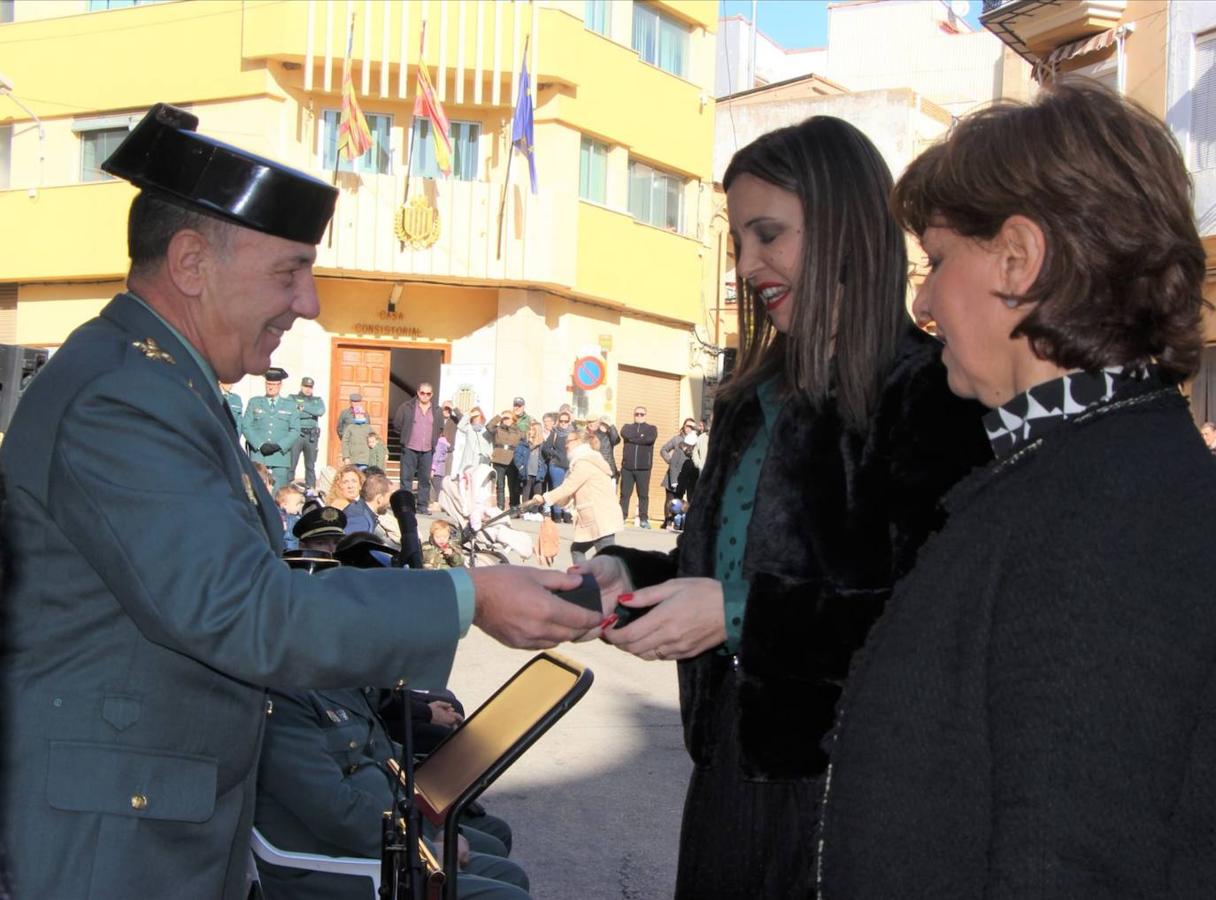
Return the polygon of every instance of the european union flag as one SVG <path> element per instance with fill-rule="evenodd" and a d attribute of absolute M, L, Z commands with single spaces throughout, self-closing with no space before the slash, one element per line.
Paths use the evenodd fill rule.
<path fill-rule="evenodd" d="M 537 193 L 537 183 L 534 147 L 534 122 L 533 109 L 530 91 L 530 81 L 525 59 L 522 65 L 518 94 L 513 124 L 512 142 L 514 146 L 527 156 L 529 167 L 532 193 Z"/>

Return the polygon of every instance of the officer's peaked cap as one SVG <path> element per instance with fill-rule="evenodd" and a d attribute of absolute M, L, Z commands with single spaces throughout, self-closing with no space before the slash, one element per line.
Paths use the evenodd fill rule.
<path fill-rule="evenodd" d="M 196 132 L 199 118 L 183 110 L 161 102 L 155 105 L 102 165 L 102 170 L 189 208 L 204 212 L 254 230 L 301 243 L 318 244 L 334 211 L 338 190 L 320 179 Z"/>

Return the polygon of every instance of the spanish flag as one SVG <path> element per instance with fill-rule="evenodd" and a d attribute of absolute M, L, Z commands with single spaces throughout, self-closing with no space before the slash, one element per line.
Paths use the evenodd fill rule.
<path fill-rule="evenodd" d="M 372 137 L 365 118 L 359 106 L 353 85 L 350 61 L 350 47 L 349 42 L 343 68 L 342 100 L 338 132 L 338 149 L 343 158 L 353 161 L 364 155 L 372 146 Z"/>
<path fill-rule="evenodd" d="M 437 98 L 424 61 L 420 58 L 418 67 L 417 94 L 414 109 L 414 117 L 425 117 L 430 123 L 430 128 L 434 143 L 435 160 L 438 167 L 445 176 L 450 175 L 452 151 L 449 124 L 441 105 Z"/>

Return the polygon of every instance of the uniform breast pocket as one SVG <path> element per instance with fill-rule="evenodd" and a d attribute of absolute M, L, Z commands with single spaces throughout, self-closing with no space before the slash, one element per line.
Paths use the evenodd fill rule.
<path fill-rule="evenodd" d="M 344 769 L 357 762 L 366 737 L 367 728 L 364 724 L 354 719 L 326 730 L 325 739 L 326 749 Z"/>
<path fill-rule="evenodd" d="M 208 821 L 214 813 L 217 781 L 217 760 L 210 757 L 139 748 L 93 743 L 58 741 L 50 744 L 47 800 L 53 808 L 66 811 L 102 813 L 151 819 L 198 823 Z"/>

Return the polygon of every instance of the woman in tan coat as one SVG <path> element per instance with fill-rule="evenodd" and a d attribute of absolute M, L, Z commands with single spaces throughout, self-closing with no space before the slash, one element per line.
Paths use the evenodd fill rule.
<path fill-rule="evenodd" d="M 561 506 L 573 497 L 574 506 L 574 540 L 571 545 L 571 558 L 574 563 L 584 562 L 588 550 L 594 548 L 596 552 L 615 543 L 615 533 L 625 525 L 609 467 L 599 451 L 598 438 L 576 430 L 566 437 L 566 448 L 570 466 L 567 476 L 561 485 L 528 502 L 537 505 L 544 503 Z"/>

